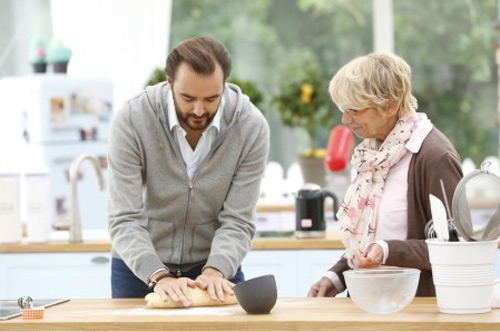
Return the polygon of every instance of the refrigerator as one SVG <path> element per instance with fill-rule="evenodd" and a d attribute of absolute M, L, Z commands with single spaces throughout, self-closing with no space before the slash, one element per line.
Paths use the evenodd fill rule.
<path fill-rule="evenodd" d="M 64 74 L 37 74 L 29 76 L 0 78 L 0 170 L 30 172 L 45 168 L 50 171 L 50 201 L 49 206 L 51 223 L 56 228 L 63 229 L 68 227 L 70 212 L 70 195 L 69 168 L 74 159 L 83 153 L 87 153 L 97 158 L 105 177 L 107 165 L 107 143 L 113 110 L 113 87 L 110 79 L 98 78 L 72 78 Z M 90 162 L 86 161 L 81 165 L 77 185 L 80 208 L 81 229 L 93 230 L 106 229 L 106 191 L 101 191 L 98 185 L 97 176 Z"/>

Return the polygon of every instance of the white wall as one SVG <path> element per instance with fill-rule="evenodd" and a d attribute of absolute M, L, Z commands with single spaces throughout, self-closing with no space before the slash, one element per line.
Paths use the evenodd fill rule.
<path fill-rule="evenodd" d="M 51 6 L 54 37 L 59 38 L 74 52 L 68 68 L 68 74 L 77 77 L 105 77 L 113 80 L 115 94 L 115 105 L 120 106 L 124 101 L 138 93 L 142 90 L 147 79 L 155 67 L 164 67 L 169 44 L 171 9 L 171 0 L 51 0 Z"/>
<path fill-rule="evenodd" d="M 49 0 L 0 0 L 0 77 L 5 76 L 22 75 L 32 73 L 32 68 L 29 57 L 30 51 L 30 44 L 33 39 L 42 38 L 46 40 L 52 36 L 52 27 Z"/>

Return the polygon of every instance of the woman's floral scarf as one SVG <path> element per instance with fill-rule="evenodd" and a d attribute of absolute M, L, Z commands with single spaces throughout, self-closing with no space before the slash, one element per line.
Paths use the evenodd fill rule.
<path fill-rule="evenodd" d="M 390 168 L 398 162 L 409 151 L 404 147 L 421 121 L 429 121 L 425 113 L 417 113 L 413 115 L 399 119 L 391 132 L 381 145 L 376 139 L 366 139 L 355 148 L 351 163 L 357 172 L 356 176 L 347 191 L 340 209 L 337 215 L 342 222 L 341 230 L 345 247 L 345 258 L 350 259 L 359 248 L 363 253 L 370 243 L 374 241 L 377 224 L 378 209 L 386 178 Z"/>

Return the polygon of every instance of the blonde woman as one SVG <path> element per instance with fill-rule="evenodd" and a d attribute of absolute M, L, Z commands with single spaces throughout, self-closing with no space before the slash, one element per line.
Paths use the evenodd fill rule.
<path fill-rule="evenodd" d="M 373 53 L 353 60 L 339 70 L 330 82 L 329 92 L 333 101 L 343 114 L 342 122 L 350 127 L 356 136 L 365 139 L 355 149 L 351 162 L 358 173 L 348 190 L 338 215 L 343 224 L 341 230 L 346 253 L 310 289 L 308 296 L 313 297 L 335 296 L 345 289 L 344 271 L 355 268 L 373 268 L 383 265 L 418 268 L 422 271 L 416 296 L 431 296 L 435 294 L 424 231 L 425 225 L 431 218 L 429 194 L 433 194 L 443 200 L 440 179 L 444 181 L 448 198 L 450 202 L 455 188 L 463 175 L 458 154 L 448 139 L 434 126 L 424 113 L 416 112 L 418 102 L 411 92 L 411 69 L 403 59 L 395 55 L 386 53 Z"/>

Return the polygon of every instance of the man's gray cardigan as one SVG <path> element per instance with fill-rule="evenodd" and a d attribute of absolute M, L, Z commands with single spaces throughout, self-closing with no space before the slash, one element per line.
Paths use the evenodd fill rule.
<path fill-rule="evenodd" d="M 236 85 L 226 84 L 224 93 L 226 102 L 220 130 L 207 157 L 200 165 L 192 181 L 188 178 L 185 165 L 174 136 L 168 127 L 166 95 L 168 90 L 167 83 L 161 83 L 146 90 L 126 103 L 113 120 L 108 150 L 109 178 L 108 220 L 112 246 L 112 255 L 122 259 L 139 278 L 146 282 L 151 273 L 162 267 L 185 270 L 201 264 L 215 268 L 223 273 L 226 278 L 232 278 L 251 246 L 251 241 L 255 233 L 254 217 L 260 186 L 269 148 L 269 130 L 267 122 L 260 112 Z"/>

